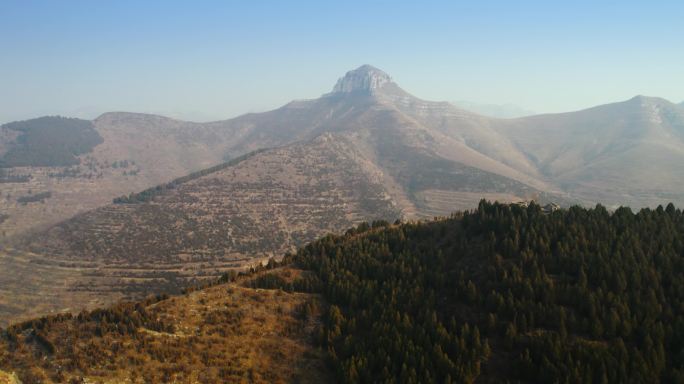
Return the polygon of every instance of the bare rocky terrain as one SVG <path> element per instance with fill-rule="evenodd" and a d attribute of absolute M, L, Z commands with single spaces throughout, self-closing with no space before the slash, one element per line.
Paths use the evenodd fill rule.
<path fill-rule="evenodd" d="M 326 233 L 339 231 L 361 221 L 428 218 L 474 207 L 481 198 L 508 202 L 522 200 L 553 201 L 562 205 L 602 203 L 611 207 L 626 203 L 635 207 L 684 202 L 684 172 L 678 165 L 684 162 L 684 108 L 664 100 L 644 97 L 570 113 L 503 119 L 484 117 L 446 103 L 421 100 L 405 92 L 383 71 L 364 65 L 341 78 L 330 93 L 313 100 L 294 101 L 276 110 L 213 123 L 190 123 L 157 116 L 119 112 L 104 114 L 91 123 L 102 141 L 76 155 L 75 164 L 6 166 L 0 176 L 0 232 L 4 238 L 0 256 L 0 324 L 53 311 L 74 310 L 164 291 L 175 292 L 187 285 L 283 254 Z M 22 132 L 4 125 L 0 134 L 0 158 L 22 146 Z M 246 154 L 250 155 L 216 168 L 211 167 Z M 207 171 L 172 182 L 178 178 L 203 169 Z"/>

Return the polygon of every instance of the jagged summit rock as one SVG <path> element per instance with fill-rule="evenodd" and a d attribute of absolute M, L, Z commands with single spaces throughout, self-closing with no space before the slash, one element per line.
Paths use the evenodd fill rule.
<path fill-rule="evenodd" d="M 642 106 L 651 105 L 671 105 L 672 103 L 664 98 L 647 96 L 643 95 L 637 95 L 632 98 L 626 101 L 630 103 Z"/>
<path fill-rule="evenodd" d="M 363 65 L 360 67 L 348 72 L 341 78 L 337 82 L 332 91 L 333 94 L 342 93 L 354 93 L 358 92 L 370 94 L 374 94 L 379 89 L 392 82 L 391 76 L 381 70 L 370 65 Z"/>

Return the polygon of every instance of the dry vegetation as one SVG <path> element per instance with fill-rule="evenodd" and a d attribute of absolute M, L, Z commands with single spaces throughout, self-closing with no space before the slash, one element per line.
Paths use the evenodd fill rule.
<path fill-rule="evenodd" d="M 184 183 L 143 204 L 114 204 L 78 216 L 29 239 L 15 251 L 0 258 L 5 271 L 14 270 L 19 274 L 7 276 L 0 272 L 0 283 L 13 281 L 19 276 L 31 275 L 31 265 L 46 269 L 44 281 L 23 288 L 17 281 L 7 291 L 6 304 L 0 303 L 0 319 L 14 321 L 36 315 L 36 304 L 47 292 L 65 298 L 38 303 L 41 309 L 60 310 L 70 306 L 72 310 L 110 303 L 122 298 L 138 299 L 148 294 L 161 292 L 178 293 L 182 287 L 217 278 L 224 272 L 278 257 L 324 234 L 341 230 L 361 221 L 397 217 L 399 213 L 379 182 L 379 174 L 370 172 L 359 163 L 360 156 L 344 141 L 327 135 L 310 142 L 262 152 L 238 164 Z M 56 271 L 53 279 L 50 268 Z"/>
<path fill-rule="evenodd" d="M 23 320 L 61 311 L 70 311 L 82 308 L 91 308 L 100 307 L 124 297 L 120 294 L 113 295 L 105 302 L 89 292 L 79 292 L 70 288 L 83 279 L 88 268 L 64 267 L 53 265 L 45 265 L 36 263 L 39 259 L 35 255 L 12 251 L 0 251 L 0 307 L 0 327 L 7 326 L 8 322 Z"/>
<path fill-rule="evenodd" d="M 57 132 L 54 125 L 45 126 L 44 132 L 32 136 L 43 145 L 25 148 L 22 156 L 33 161 L 29 162 L 3 164 L 11 168 L 0 168 L 0 213 L 9 216 L 0 223 L 0 243 L 31 230 L 40 230 L 80 213 L 105 205 L 117 196 L 138 191 L 222 162 L 228 153 L 228 148 L 232 142 L 232 130 L 222 125 L 208 126 L 190 123 L 149 115 L 121 113 L 108 113 L 93 121 L 94 128 L 103 141 L 93 148 L 85 147 L 75 159 L 69 151 L 65 162 L 63 153 L 58 153 L 50 139 Z M 0 130 L 0 161 L 4 155 L 16 152 L 20 138 L 17 131 L 3 126 Z M 21 204 L 16 198 L 51 192 L 51 197 L 39 202 Z M 231 156 L 238 156 L 241 151 L 230 151 Z M 23 123 L 40 122 L 46 118 L 42 118 Z"/>
<path fill-rule="evenodd" d="M 255 382 L 268 383 L 291 382 L 316 383 L 330 380 L 323 362 L 323 352 L 312 345 L 319 325 L 320 305 L 317 295 L 251 288 L 249 281 L 260 274 L 250 276 L 239 276 L 235 282 L 217 285 L 168 299 L 149 299 L 143 302 L 117 305 L 108 309 L 83 312 L 76 316 L 62 315 L 14 325 L 0 344 L 0 368 L 7 372 L 15 371 L 24 383 L 49 382 L 83 382 L 119 383 L 166 382 L 191 383 Z M 291 281 L 300 273 L 287 267 L 271 271 Z"/>
<path fill-rule="evenodd" d="M 17 377 L 14 373 L 9 373 L 1 371 L 0 372 L 0 384 L 20 384 Z"/>
<path fill-rule="evenodd" d="M 31 229 L 38 229 L 72 216 L 77 213 L 103 205 L 111 201 L 112 195 L 118 192 L 123 193 L 132 188 L 139 188 L 147 185 L 143 175 L 138 175 L 139 170 L 138 166 L 130 164 L 126 168 L 112 167 L 112 163 L 99 162 L 89 156 L 84 156 L 84 164 L 76 166 L 50 167 L 16 167 L 7 172 L 13 175 L 23 175 L 27 177 L 0 183 L 0 211 L 7 216 L 0 226 L 0 242 Z"/>
<path fill-rule="evenodd" d="M 57 226 L 29 242 L 29 249 L 35 252 L 78 260 L 101 260 L 111 264 L 156 263 L 192 263 L 239 260 L 246 257 L 280 255 L 326 232 L 340 230 L 358 221 L 396 216 L 392 203 L 377 180 L 358 165 L 353 157 L 353 150 L 343 142 L 324 137 L 315 141 L 260 153 L 236 165 L 182 184 L 143 204 L 114 204 L 80 216 Z"/>

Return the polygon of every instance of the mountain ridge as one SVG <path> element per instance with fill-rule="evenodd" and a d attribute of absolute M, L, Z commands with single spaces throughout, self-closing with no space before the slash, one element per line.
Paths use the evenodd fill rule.
<path fill-rule="evenodd" d="M 398 129 L 407 129 L 413 145 L 422 140 L 440 156 L 523 182 L 536 188 L 556 193 L 575 193 L 578 201 L 592 202 L 599 201 L 611 207 L 626 203 L 636 206 L 659 204 L 668 199 L 684 199 L 678 192 L 681 186 L 662 172 L 652 173 L 636 160 L 636 156 L 646 157 L 655 170 L 664 161 L 658 147 L 678 158 L 684 130 L 681 126 L 682 108 L 663 99 L 636 96 L 626 101 L 566 113 L 537 115 L 513 119 L 490 118 L 456 107 L 449 103 L 422 100 L 401 89 L 387 73 L 369 65 L 364 65 L 346 73 L 334 84 L 331 91 L 316 99 L 295 100 L 272 111 L 246 114 L 229 119 L 203 123 L 190 122 L 151 114 L 124 112 L 107 112 L 92 120 L 96 130 L 105 140 L 89 153 L 78 158 L 91 169 L 52 168 L 29 170 L 17 168 L 9 170 L 11 174 L 31 176 L 33 181 L 25 184 L 4 184 L 6 192 L 13 196 L 24 195 L 34 191 L 53 193 L 44 203 L 53 208 L 35 212 L 36 205 L 23 206 L 14 202 L 0 202 L 0 208 L 9 215 L 0 225 L 0 237 L 10 237 L 30 229 L 38 229 L 99 206 L 117 196 L 139 191 L 261 148 L 274 147 L 302 140 L 308 140 L 322 133 L 363 130 L 363 114 L 396 111 L 397 115 L 376 124 L 389 124 Z M 645 144 L 630 153 L 624 152 L 626 142 L 613 136 L 596 137 L 606 145 L 600 148 L 594 143 L 580 140 L 577 145 L 567 140 L 567 132 L 580 137 L 600 132 L 625 119 L 623 132 L 636 140 L 644 140 Z M 624 195 L 610 191 L 610 185 L 597 185 L 583 169 L 597 169 L 602 178 L 635 187 Z M 624 182 L 610 175 L 623 173 L 621 163 L 638 165 Z M 12 144 L 12 136 L 5 133 L 0 136 L 0 152 Z M 640 125 L 652 135 L 640 138 L 635 130 Z M 111 169 L 111 164 L 134 164 L 126 170 Z M 57 183 L 51 174 L 72 175 Z M 624 154 L 606 155 L 611 148 Z M 640 182 L 640 175 L 646 175 L 649 181 Z M 89 191 L 87 194 L 74 194 L 75 190 Z M 544 139 L 525 137 L 530 134 Z M 676 140 L 666 140 L 668 134 Z M 556 129 L 543 128 L 556 125 Z"/>

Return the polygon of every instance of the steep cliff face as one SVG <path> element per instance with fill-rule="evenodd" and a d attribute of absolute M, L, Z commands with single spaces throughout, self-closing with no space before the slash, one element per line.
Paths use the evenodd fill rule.
<path fill-rule="evenodd" d="M 357 92 L 362 93 L 373 94 L 386 85 L 392 82 L 392 80 L 390 76 L 384 72 L 370 65 L 364 65 L 356 69 L 349 71 L 341 78 L 337 82 L 332 91 L 333 94 L 340 93 L 353 93 Z"/>

